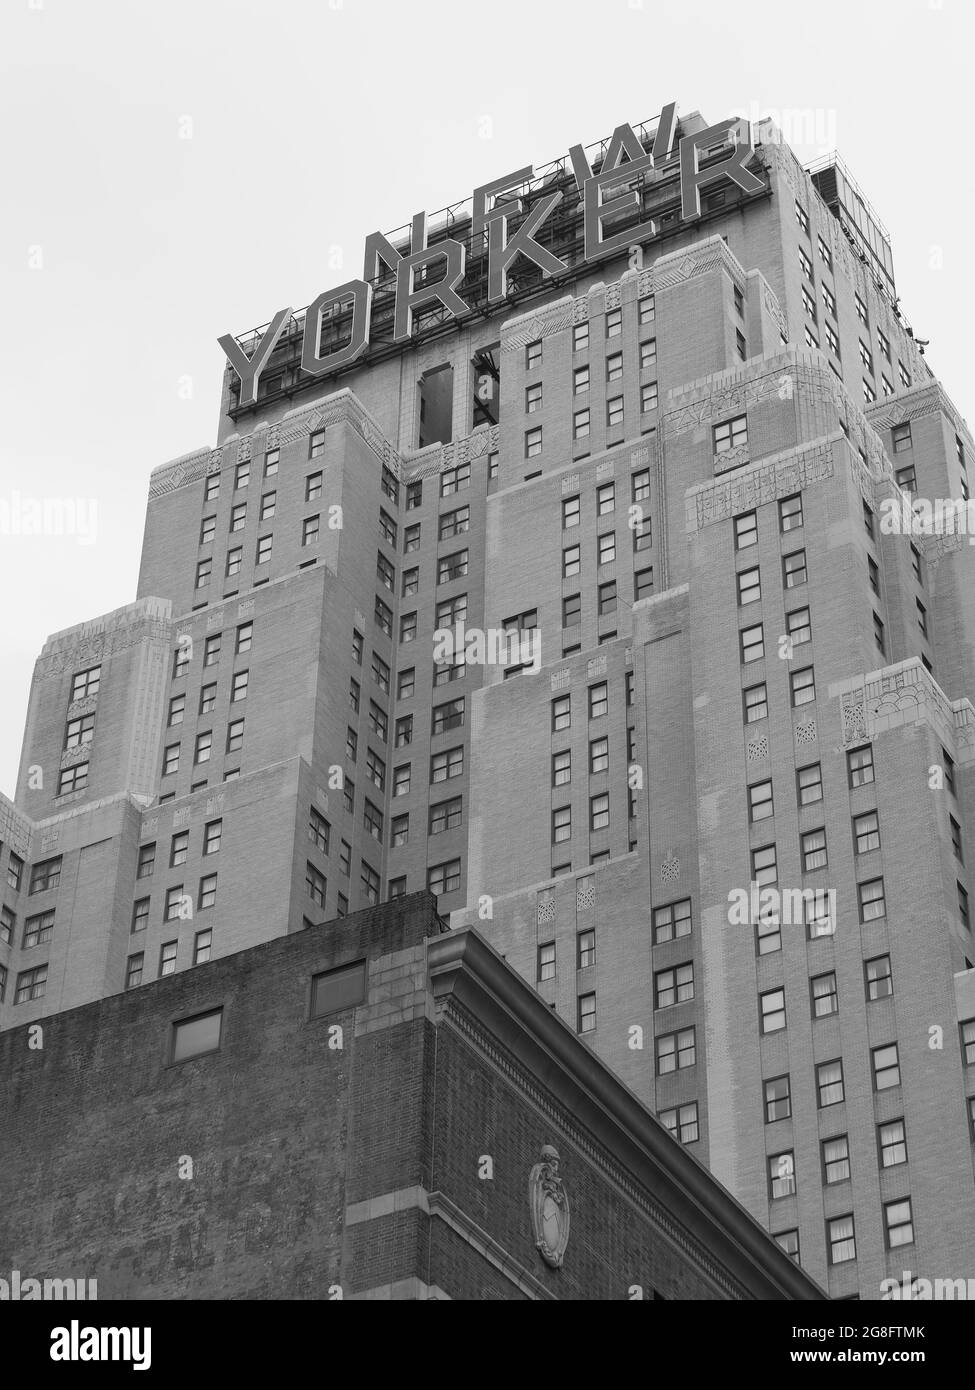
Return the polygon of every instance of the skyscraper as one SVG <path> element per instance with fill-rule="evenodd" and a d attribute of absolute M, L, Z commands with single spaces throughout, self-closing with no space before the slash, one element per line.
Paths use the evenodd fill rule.
<path fill-rule="evenodd" d="M 682 118 L 669 106 L 658 120 L 486 186 L 439 218 L 367 240 L 363 277 L 227 346 L 217 444 L 153 471 L 136 602 L 49 639 L 37 663 L 15 804 L 4 802 L 0 1025 L 23 1023 L 428 885 L 457 924 L 474 923 L 833 1296 L 877 1297 L 884 1277 L 971 1274 L 974 1223 L 975 991 L 967 875 L 975 608 L 967 530 L 969 430 L 931 373 L 897 303 L 889 235 L 838 157 L 805 171 L 771 126 Z"/>

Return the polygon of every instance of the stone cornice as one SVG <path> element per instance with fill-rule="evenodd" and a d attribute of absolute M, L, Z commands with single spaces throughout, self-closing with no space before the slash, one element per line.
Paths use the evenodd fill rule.
<path fill-rule="evenodd" d="M 476 1044 L 482 1048 L 493 1037 L 515 1057 L 526 1074 L 539 1077 L 559 1107 L 558 1123 L 590 1132 L 592 1140 L 580 1133 L 581 1146 L 606 1167 L 607 1151 L 619 1161 L 615 1179 L 631 1199 L 659 1198 L 658 1215 L 665 1233 L 686 1247 L 730 1297 L 820 1299 L 824 1293 L 774 1243 L 764 1230 L 666 1130 L 614 1074 L 538 996 L 472 928 L 461 928 L 427 943 L 428 968 L 433 995 L 445 1010 L 449 1004 L 455 1018 L 466 1013 L 477 1028 Z"/>

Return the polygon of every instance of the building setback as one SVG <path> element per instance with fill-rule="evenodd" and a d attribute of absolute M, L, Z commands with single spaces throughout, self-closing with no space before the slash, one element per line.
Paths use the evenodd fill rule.
<path fill-rule="evenodd" d="M 22 1277 L 45 1278 L 83 1269 L 101 1299 L 817 1299 L 825 1296 L 500 957 L 471 928 L 451 933 L 424 892 L 304 933 L 280 938 L 136 990 L 5 1031 L 0 1039 L 4 1122 L 0 1166 L 11 1199 L 0 1204 L 0 1250 Z M 568 1215 L 567 1240 L 539 1250 L 530 1197 L 535 1166 L 555 1156 L 552 1185 Z"/>
<path fill-rule="evenodd" d="M 10 1029 L 427 887 L 455 928 L 474 925 L 832 1296 L 873 1298 L 906 1268 L 952 1278 L 974 1274 L 975 986 L 969 900 L 975 622 L 973 551 L 960 534 L 903 534 L 888 523 L 905 498 L 967 500 L 972 435 L 927 365 L 895 301 L 889 238 L 838 159 L 809 173 L 764 124 L 749 162 L 757 191 L 723 178 L 703 190 L 700 216 L 684 220 L 676 165 L 653 170 L 639 196 L 656 219 L 656 235 L 592 265 L 580 256 L 582 216 L 569 159 L 542 170 L 523 197 L 564 189 L 564 215 L 545 232 L 571 269 L 548 280 L 522 257 L 507 301 L 490 307 L 469 212 L 452 209 L 450 233 L 469 248 L 463 294 L 482 309 L 457 323 L 429 309 L 406 344 L 384 337 L 397 278 L 385 266 L 374 276 L 371 351 L 328 382 L 301 374 L 302 316 L 287 321 L 250 406 L 227 370 L 216 444 L 153 471 L 136 602 L 48 639 L 36 666 L 15 800 L 0 804 L 0 1027 Z M 506 662 L 435 661 L 435 631 L 458 626 L 511 637 Z M 322 325 L 322 343 L 342 337 L 339 313 Z M 613 146 L 586 152 L 595 170 Z M 677 136 L 705 129 L 692 114 Z"/>

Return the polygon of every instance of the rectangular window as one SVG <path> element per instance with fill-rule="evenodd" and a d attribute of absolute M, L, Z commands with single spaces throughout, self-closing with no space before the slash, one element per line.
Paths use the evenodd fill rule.
<path fill-rule="evenodd" d="M 463 775 L 464 765 L 464 746 L 458 746 L 433 755 L 430 761 L 430 783 L 434 784 Z"/>
<path fill-rule="evenodd" d="M 758 544 L 757 512 L 752 511 L 736 516 L 733 520 L 735 546 L 736 552 Z"/>
<path fill-rule="evenodd" d="M 888 997 L 892 994 L 892 980 L 890 959 L 888 955 L 884 955 L 867 960 L 864 964 L 866 995 L 868 1002 Z"/>
<path fill-rule="evenodd" d="M 872 750 L 871 744 L 860 748 L 848 750 L 847 755 L 848 781 L 851 789 L 872 783 L 874 779 L 874 770 Z"/>
<path fill-rule="evenodd" d="M 596 998 L 595 993 L 588 993 L 577 998 L 577 1032 L 581 1034 L 594 1031 L 596 1027 Z"/>
<path fill-rule="evenodd" d="M 469 525 L 470 509 L 468 505 L 451 512 L 445 513 L 439 518 L 439 539 L 443 540 L 469 531 Z M 419 548 L 419 527 L 416 527 L 416 545 L 411 548 Z M 406 528 L 408 532 L 414 528 Z"/>
<path fill-rule="evenodd" d="M 799 707 L 815 701 L 815 685 L 813 668 L 809 667 L 790 674 L 791 700 L 793 707 Z"/>
<path fill-rule="evenodd" d="M 909 1197 L 901 1200 L 884 1204 L 884 1213 L 887 1249 L 892 1250 L 904 1245 L 913 1244 L 915 1238 L 912 1217 L 911 1201 Z"/>
<path fill-rule="evenodd" d="M 160 951 L 159 978 L 175 973 L 178 950 L 178 941 L 163 943 Z"/>
<path fill-rule="evenodd" d="M 220 482 L 220 475 L 217 473 L 208 476 L 205 483 L 204 498 L 205 501 L 211 501 L 216 500 L 219 494 Z"/>
<path fill-rule="evenodd" d="M 48 943 L 52 937 L 55 918 L 54 910 L 50 910 L 27 918 L 25 923 L 22 944 L 22 949 L 26 950 Z"/>
<path fill-rule="evenodd" d="M 589 325 L 587 321 L 583 323 L 575 324 L 573 328 L 573 351 L 578 352 L 588 349 L 589 345 Z"/>
<path fill-rule="evenodd" d="M 878 1125 L 878 1146 L 881 1169 L 900 1165 L 907 1162 L 906 1132 L 903 1118 Z"/>
<path fill-rule="evenodd" d="M 573 395 L 577 396 L 588 392 L 590 388 L 590 369 L 588 365 L 584 365 L 574 369 L 573 376 Z"/>
<path fill-rule="evenodd" d="M 800 807 L 813 804 L 823 799 L 823 792 L 821 766 L 818 762 L 797 770 L 797 802 Z"/>
<path fill-rule="evenodd" d="M 772 818 L 774 814 L 772 782 L 769 780 L 750 785 L 748 791 L 749 820 L 752 824 L 762 820 Z"/>
<path fill-rule="evenodd" d="M 668 970 L 656 972 L 654 977 L 655 1009 L 662 1009 L 678 1003 L 690 1001 L 694 998 L 694 987 L 693 964 L 687 963 Z"/>
<path fill-rule="evenodd" d="M 833 1266 L 856 1260 L 856 1246 L 853 1214 L 827 1220 L 827 1237 L 829 1248 L 829 1263 Z"/>
<path fill-rule="evenodd" d="M 803 872 L 807 873 L 826 867 L 828 862 L 827 853 L 826 833 L 824 828 L 814 830 L 803 833 L 800 840 Z"/>
<path fill-rule="evenodd" d="M 31 969 L 18 973 L 17 978 L 14 1001 L 15 1005 L 39 1000 L 43 998 L 46 990 L 48 964 L 44 963 Z"/>
<path fill-rule="evenodd" d="M 624 421 L 624 398 L 620 395 L 607 400 L 606 407 L 606 422 L 608 428 L 622 428 Z"/>
<path fill-rule="evenodd" d="M 194 939 L 193 966 L 204 963 L 210 959 L 212 943 L 212 930 L 206 929 L 196 933 Z"/>
<path fill-rule="evenodd" d="M 540 944 L 537 949 L 537 965 L 536 978 L 539 983 L 555 978 L 556 972 L 556 946 L 554 942 Z"/>
<path fill-rule="evenodd" d="M 674 1108 L 659 1112 L 658 1117 L 672 1135 L 682 1144 L 696 1143 L 700 1136 L 699 1129 L 698 1106 L 696 1101 Z"/>
<path fill-rule="evenodd" d="M 820 1064 L 816 1067 L 816 1078 L 818 1102 L 819 1109 L 843 1102 L 845 1095 L 843 1077 L 842 1061 L 838 1059 Z"/>
<path fill-rule="evenodd" d="M 465 697 L 461 696 L 445 703 L 434 707 L 432 712 L 431 733 L 437 735 L 464 725 L 465 719 Z"/>
<path fill-rule="evenodd" d="M 581 970 L 593 966 L 595 962 L 595 929 L 588 929 L 577 933 L 577 969 Z"/>
<path fill-rule="evenodd" d="M 142 980 L 144 960 L 144 953 L 137 953 L 128 957 L 127 963 L 125 987 L 127 991 L 141 984 Z"/>
<path fill-rule="evenodd" d="M 526 370 L 533 370 L 541 365 L 542 360 L 543 346 L 542 341 L 538 340 L 530 343 L 526 346 Z"/>
<path fill-rule="evenodd" d="M 59 886 L 62 859 L 60 855 L 37 863 L 32 868 L 29 883 L 29 895 L 52 890 Z"/>
<path fill-rule="evenodd" d="M 860 855 L 880 848 L 879 821 L 878 813 L 874 810 L 854 817 L 852 823 L 855 854 Z"/>
<path fill-rule="evenodd" d="M 838 1013 L 838 1002 L 836 977 L 834 972 L 829 972 L 812 978 L 810 982 L 812 1018 L 817 1019 Z"/>
<path fill-rule="evenodd" d="M 743 691 L 743 717 L 745 724 L 759 721 L 768 718 L 767 688 L 764 682 L 748 688 Z"/>
<path fill-rule="evenodd" d="M 744 665 L 764 658 L 764 640 L 763 625 L 753 626 L 741 629 L 740 636 L 741 660 Z"/>
<path fill-rule="evenodd" d="M 761 600 L 761 593 L 760 572 L 759 567 L 746 570 L 738 571 L 737 578 L 738 604 L 744 606 Z"/>
<path fill-rule="evenodd" d="M 654 592 L 653 567 L 648 568 L 638 571 L 634 574 L 634 603 L 650 596 Z"/>
<path fill-rule="evenodd" d="M 602 793 L 590 798 L 590 831 L 595 832 L 609 828 L 610 820 L 609 797 L 608 793 Z"/>
<path fill-rule="evenodd" d="M 525 432 L 524 443 L 524 454 L 525 458 L 531 458 L 536 457 L 542 453 L 543 441 L 543 432 L 542 427 L 538 426 Z"/>
<path fill-rule="evenodd" d="M 642 384 L 640 389 L 641 399 L 641 413 L 645 414 L 654 411 L 658 408 L 658 383 L 655 381 Z"/>
<path fill-rule="evenodd" d="M 858 895 L 860 918 L 861 923 L 886 917 L 884 881 L 881 877 L 858 884 Z"/>
<path fill-rule="evenodd" d="M 89 762 L 83 762 L 62 770 L 59 775 L 58 792 L 59 796 L 83 790 L 88 786 Z"/>
<path fill-rule="evenodd" d="M 219 1050 L 221 1039 L 223 1009 L 219 1008 L 173 1024 L 171 1062 L 178 1062 Z M 161 968 L 160 974 L 172 973 Z M 172 962 L 175 963 L 175 951 Z"/>
<path fill-rule="evenodd" d="M 199 561 L 196 568 L 195 587 L 197 591 L 208 586 L 211 580 L 212 568 L 212 558 L 206 558 Z"/>
<path fill-rule="evenodd" d="M 655 946 L 690 935 L 692 930 L 691 899 L 684 899 L 661 907 L 653 908 L 653 940 Z"/>
<path fill-rule="evenodd" d="M 822 1141 L 822 1165 L 825 1185 L 833 1185 L 848 1180 L 851 1174 L 848 1136 L 843 1135 Z"/>
<path fill-rule="evenodd" d="M 615 612 L 617 607 L 617 586 L 615 581 L 609 581 L 598 586 L 598 615 L 602 617 Z"/>
<path fill-rule="evenodd" d="M 788 1075 L 783 1075 L 763 1081 L 764 1093 L 765 1123 L 770 1123 L 791 1117 L 791 1094 L 790 1079 Z"/>
<path fill-rule="evenodd" d="M 392 610 L 377 594 L 374 605 L 374 620 L 377 627 L 387 636 L 392 636 Z"/>
<path fill-rule="evenodd" d="M 783 571 L 783 585 L 786 590 L 805 584 L 807 580 L 805 549 L 784 556 L 782 561 Z"/>
<path fill-rule="evenodd" d="M 695 1029 L 691 1027 L 669 1035 L 659 1035 L 656 1039 L 656 1072 L 658 1076 L 694 1066 L 696 1061 Z"/>
<path fill-rule="evenodd" d="M 607 515 L 615 511 L 615 483 L 607 483 L 596 489 L 597 516 Z"/>
<path fill-rule="evenodd" d="M 452 468 L 445 469 L 440 475 L 440 496 L 445 497 L 470 487 L 471 466 L 468 462 Z M 533 388 L 538 390 L 538 408 L 541 403 L 541 387 Z"/>
<path fill-rule="evenodd" d="M 608 685 L 605 681 L 589 687 L 589 716 L 590 720 L 602 717 L 608 714 Z"/>
<path fill-rule="evenodd" d="M 786 1027 L 786 1014 L 784 989 L 778 988 L 759 995 L 760 1009 L 761 1029 L 762 1035 L 782 1030 Z"/>
<path fill-rule="evenodd" d="M 429 867 L 427 871 L 427 889 L 436 896 L 442 894 L 456 891 L 460 888 L 461 878 L 461 862 L 458 858 L 447 862 Z"/>
<path fill-rule="evenodd" d="M 411 781 L 411 764 L 406 764 L 395 768 L 393 776 L 393 797 L 409 794 Z"/>
<path fill-rule="evenodd" d="M 786 616 L 786 624 L 787 634 L 790 639 L 793 648 L 811 641 L 811 624 L 810 611 L 807 607 L 790 611 Z"/>
<path fill-rule="evenodd" d="M 562 623 L 563 629 L 579 626 L 581 622 L 581 596 L 577 594 L 564 597 L 562 604 Z"/>
<path fill-rule="evenodd" d="M 429 814 L 429 834 L 434 835 L 439 834 L 458 827 L 462 824 L 462 798 L 458 796 L 432 805 Z"/>
<path fill-rule="evenodd" d="M 874 1091 L 880 1091 L 899 1086 L 901 1081 L 899 1066 L 898 1048 L 897 1043 L 873 1049 L 871 1053 L 874 1085 Z"/>
<path fill-rule="evenodd" d="M 791 1150 L 787 1152 L 768 1156 L 767 1161 L 770 1199 L 774 1200 L 795 1194 L 796 1186 L 794 1154 Z"/>

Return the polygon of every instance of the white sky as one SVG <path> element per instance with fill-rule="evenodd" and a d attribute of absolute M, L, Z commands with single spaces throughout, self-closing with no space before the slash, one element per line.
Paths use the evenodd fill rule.
<path fill-rule="evenodd" d="M 363 238 L 469 196 L 474 185 L 607 136 L 618 123 L 653 118 L 670 99 L 710 120 L 806 108 L 813 144 L 794 148 L 806 160 L 835 144 L 891 233 L 901 305 L 920 336 L 931 340 L 927 358 L 964 416 L 975 413 L 975 392 L 968 378 L 975 299 L 969 247 L 974 213 L 969 142 L 975 7 L 970 0 L 823 0 L 807 5 L 691 0 L 467 0 L 2 0 L 0 16 L 0 160 L 4 194 L 0 233 L 2 431 L 0 435 L 0 791 L 13 792 L 33 663 L 47 635 L 134 599 L 149 473 L 155 465 L 215 441 L 224 331 L 242 332 L 360 272 Z M 26 499 L 81 499 L 95 537 L 16 535 L 6 521 Z"/>

